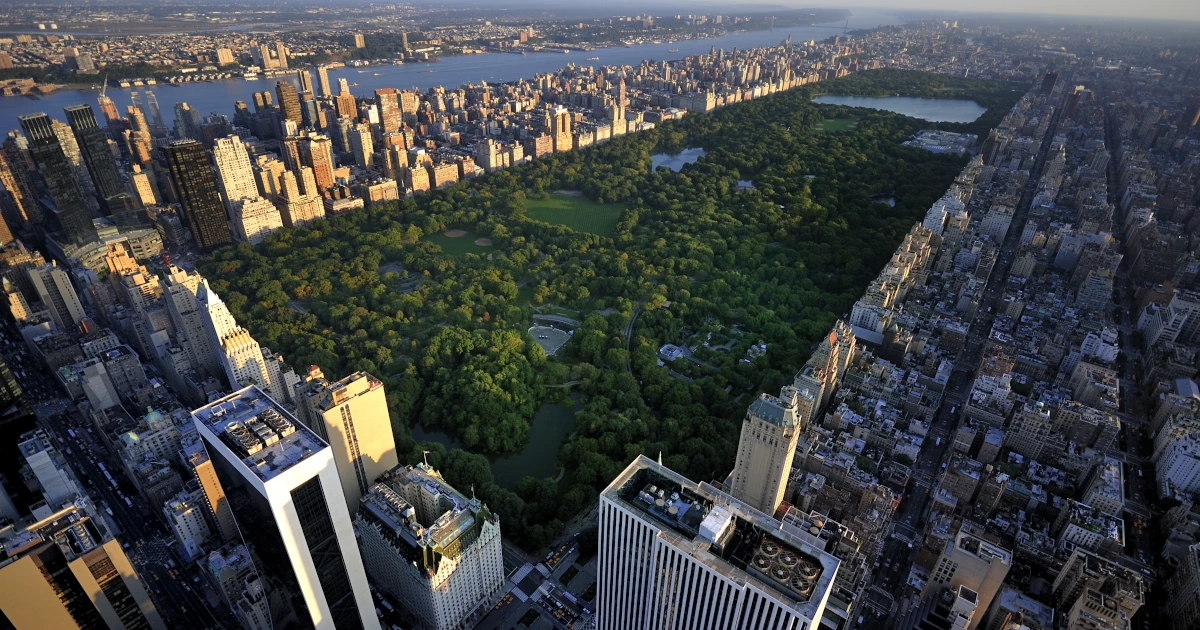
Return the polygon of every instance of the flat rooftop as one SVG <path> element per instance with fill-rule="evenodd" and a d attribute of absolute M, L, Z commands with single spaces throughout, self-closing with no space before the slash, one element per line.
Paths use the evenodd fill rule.
<path fill-rule="evenodd" d="M 695 483 L 643 456 L 636 460 L 604 491 L 603 496 L 643 516 L 661 531 L 664 539 L 729 579 L 742 584 L 749 582 L 765 592 L 773 593 L 781 603 L 812 619 L 817 617 L 826 592 L 830 591 L 840 560 L 781 528 L 780 523 L 706 483 Z"/>
<path fill-rule="evenodd" d="M 298 422 L 282 407 L 256 386 L 252 385 L 213 402 L 192 412 L 193 419 L 206 427 L 240 457 L 241 462 L 265 483 L 317 452 L 328 447 L 320 438 Z"/>

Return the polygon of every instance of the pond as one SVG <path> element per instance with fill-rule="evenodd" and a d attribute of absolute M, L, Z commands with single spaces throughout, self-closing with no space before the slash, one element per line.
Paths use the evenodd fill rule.
<path fill-rule="evenodd" d="M 987 109 L 972 100 L 956 99 L 940 99 L 893 96 L 889 97 L 840 96 L 828 95 L 821 95 L 813 99 L 816 103 L 884 110 L 932 122 L 968 123 L 977 120 Z"/>
<path fill-rule="evenodd" d="M 684 165 L 696 162 L 701 157 L 707 154 L 703 148 L 687 148 L 676 154 L 656 154 L 652 156 L 652 170 L 656 170 L 660 166 L 666 166 L 674 171 L 679 172 Z"/>
<path fill-rule="evenodd" d="M 577 394 L 571 394 L 576 405 L 569 407 L 559 404 L 544 404 L 534 416 L 527 444 L 519 453 L 504 455 L 487 455 L 497 485 L 514 491 L 519 480 L 525 476 L 558 478 L 559 471 L 554 466 L 560 444 L 575 430 L 575 413 L 579 410 Z M 412 437 L 418 442 L 437 442 L 449 448 L 462 448 L 461 442 L 451 435 L 440 431 L 426 430 L 419 424 L 412 428 Z"/>
<path fill-rule="evenodd" d="M 892 207 L 895 207 L 897 201 L 896 197 L 891 195 L 885 194 L 876 194 L 871 197 L 872 201 L 879 203 L 884 203 Z"/>

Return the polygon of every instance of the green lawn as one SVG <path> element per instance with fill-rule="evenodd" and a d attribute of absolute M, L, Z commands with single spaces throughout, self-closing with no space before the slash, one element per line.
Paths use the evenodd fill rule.
<path fill-rule="evenodd" d="M 525 199 L 526 215 L 531 219 L 557 225 L 564 225 L 574 230 L 604 236 L 611 236 L 614 232 L 620 216 L 627 204 L 599 204 L 585 196 L 561 195 L 552 194 L 548 200 Z"/>
<path fill-rule="evenodd" d="M 443 233 L 439 233 L 423 237 L 422 239 L 439 245 L 446 254 L 453 256 L 460 256 L 469 253 L 474 253 L 484 255 L 492 251 L 494 247 L 476 245 L 475 241 L 479 236 L 472 231 L 468 231 L 461 237 L 450 237 Z"/>
<path fill-rule="evenodd" d="M 856 116 L 849 118 L 826 119 L 816 124 L 814 130 L 823 133 L 831 133 L 843 131 L 855 128 L 859 120 Z"/>

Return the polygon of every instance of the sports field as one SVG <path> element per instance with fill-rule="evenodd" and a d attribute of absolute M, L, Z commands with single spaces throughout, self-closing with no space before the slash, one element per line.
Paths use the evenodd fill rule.
<path fill-rule="evenodd" d="M 526 199 L 525 203 L 527 218 L 556 225 L 564 225 L 574 230 L 604 236 L 612 236 L 620 216 L 627 204 L 618 203 L 608 204 L 599 204 L 583 195 L 551 194 L 548 200 Z"/>
<path fill-rule="evenodd" d="M 423 237 L 422 239 L 439 245 L 446 254 L 453 256 L 460 256 L 468 253 L 485 254 L 494 249 L 490 246 L 491 240 L 484 238 L 479 238 L 473 231 L 457 230 L 452 229 L 444 232 Z"/>
<path fill-rule="evenodd" d="M 814 126 L 814 131 L 825 133 L 830 133 L 848 130 L 856 127 L 859 119 L 855 117 L 847 118 L 825 119 Z"/>

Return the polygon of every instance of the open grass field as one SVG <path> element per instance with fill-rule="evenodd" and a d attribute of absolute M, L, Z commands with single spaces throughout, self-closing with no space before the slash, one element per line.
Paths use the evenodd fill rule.
<path fill-rule="evenodd" d="M 427 236 L 422 239 L 439 245 L 446 254 L 453 256 L 459 256 L 469 253 L 485 255 L 494 249 L 489 246 L 480 245 L 475 242 L 479 238 L 473 231 L 453 230 L 447 230 L 447 232 L 440 233 Z"/>
<path fill-rule="evenodd" d="M 822 133 L 832 133 L 852 129 L 856 127 L 859 119 L 855 116 L 850 118 L 826 119 L 816 124 L 814 131 Z"/>
<path fill-rule="evenodd" d="M 526 199 L 526 216 L 532 219 L 556 225 L 564 225 L 574 230 L 604 236 L 611 236 L 614 232 L 621 213 L 627 204 L 599 204 L 583 195 L 551 194 L 548 200 Z"/>

